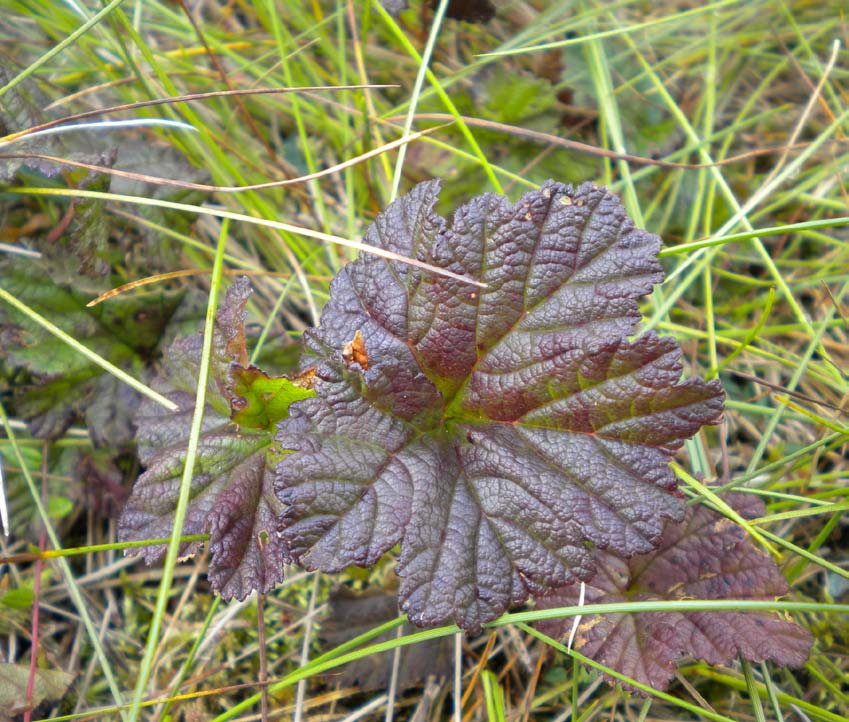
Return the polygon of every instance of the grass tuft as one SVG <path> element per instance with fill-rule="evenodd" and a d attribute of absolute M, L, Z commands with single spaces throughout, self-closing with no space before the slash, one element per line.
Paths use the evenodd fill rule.
<path fill-rule="evenodd" d="M 456 627 L 406 633 L 396 618 L 328 651 L 321 644 L 328 592 L 336 584 L 392 590 L 391 561 L 331 578 L 291 569 L 282 585 L 263 598 L 223 605 L 204 580 L 204 558 L 178 565 L 179 528 L 169 541 L 165 568 L 146 568 L 116 542 L 115 512 L 140 468 L 130 445 L 108 455 L 79 412 L 64 432 L 43 443 L 23 422 L 19 393 L 36 378 L 4 351 L 0 364 L 3 472 L 0 505 L 11 532 L 0 539 L 0 661 L 71 673 L 71 689 L 15 719 L 227 720 L 288 717 L 315 720 L 757 720 L 837 722 L 849 716 L 845 679 L 849 676 L 849 448 L 849 191 L 848 20 L 833 4 L 727 0 L 692 7 L 670 2 L 502 2 L 488 25 L 458 23 L 420 0 L 394 18 L 375 0 L 69 2 L 6 0 L 0 23 L 0 104 L 19 126 L 0 128 L 0 167 L 17 169 L 0 188 L 0 338 L 13 344 L 13 312 L 43 329 L 45 349 L 65 348 L 71 365 L 86 359 L 156 400 L 148 385 L 162 347 L 129 373 L 114 358 L 119 341 L 104 345 L 81 333 L 76 310 L 36 308 L 10 290 L 14 265 L 57 242 L 76 208 L 89 208 L 106 230 L 101 251 L 115 260 L 106 284 L 73 274 L 65 284 L 87 302 L 120 285 L 98 308 L 147 293 L 186 298 L 182 329 L 196 330 L 225 278 L 246 272 L 256 291 L 249 306 L 254 358 L 281 372 L 292 366 L 299 333 L 316 322 L 334 274 L 358 253 L 363 229 L 396 194 L 429 177 L 444 178 L 443 203 L 451 206 L 487 190 L 517 195 L 547 179 L 604 182 L 617 191 L 638 223 L 663 237 L 667 279 L 645 308 L 645 326 L 676 336 L 685 350 L 688 374 L 721 379 L 729 398 L 725 423 L 687 443 L 674 467 L 694 503 L 712 503 L 733 517 L 713 492 L 733 487 L 762 497 L 768 510 L 760 520 L 733 519 L 775 555 L 792 590 L 786 601 L 742 604 L 790 611 L 816 637 L 812 656 L 801 671 L 743 662 L 720 668 L 688 660 L 669 692 L 640 697 L 601 682 L 600 674 L 618 675 L 528 625 L 545 617 L 587 615 L 591 607 L 517 611 L 489 626 L 480 637 L 455 637 Z M 440 637 L 463 646 L 453 673 L 408 687 L 398 683 L 400 651 Z M 387 684 L 376 692 L 340 683 L 344 664 L 384 664 Z M 52 121 L 90 114 L 97 122 L 58 133 Z M 61 168 L 45 158 L 19 169 L 21 153 L 76 160 Z M 98 168 L 114 170 L 108 190 L 94 184 Z"/>

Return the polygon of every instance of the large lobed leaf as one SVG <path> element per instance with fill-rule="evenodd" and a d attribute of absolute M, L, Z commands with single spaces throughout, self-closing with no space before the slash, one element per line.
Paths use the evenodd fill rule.
<path fill-rule="evenodd" d="M 513 204 L 498 195 L 482 195 L 456 210 L 450 223 L 434 212 L 440 184 L 428 181 L 388 207 L 367 231 L 366 243 L 450 270 L 486 285 L 481 287 L 365 253 L 336 277 L 319 327 L 305 335 L 304 369 L 315 367 L 315 397 L 294 405 L 276 437 L 292 453 L 277 468 L 277 492 L 283 504 L 281 532 L 294 558 L 308 568 L 335 572 L 351 564 L 369 566 L 399 542 L 400 605 L 417 625 L 455 622 L 472 631 L 528 597 L 592 577 L 596 566 L 588 543 L 625 557 L 650 551 L 659 541 L 665 519 L 681 519 L 683 511 L 667 461 L 685 439 L 722 416 L 723 394 L 718 381 L 681 380 L 680 350 L 673 340 L 650 333 L 629 342 L 640 317 L 637 300 L 662 279 L 658 237 L 635 228 L 614 195 L 587 184 L 575 189 L 552 181 Z"/>
<path fill-rule="evenodd" d="M 245 306 L 251 291 L 247 278 L 241 278 L 230 287 L 216 317 L 205 409 L 183 535 L 209 533 L 210 562 L 208 575 L 213 589 L 226 599 L 242 599 L 255 590 L 265 592 L 283 579 L 283 566 L 290 558 L 275 529 L 283 506 L 273 491 L 273 467 L 280 455 L 273 442 L 273 425 L 288 412 L 288 403 L 313 393 L 288 380 L 271 378 L 248 367 L 244 331 Z M 201 334 L 176 340 L 165 355 L 163 371 L 152 385 L 180 407 L 173 413 L 152 401 L 144 400 L 137 415 L 139 456 L 146 470 L 138 479 L 120 520 L 119 533 L 122 542 L 167 537 L 172 529 L 194 408 L 203 339 Z M 163 544 L 141 548 L 140 552 L 148 563 L 160 560 L 166 552 Z M 182 546 L 181 556 L 192 556 L 200 547 L 199 542 Z M 251 408 L 251 414 L 236 427 L 230 417 Z M 270 410 L 263 407 L 267 385 L 271 384 Z M 255 390 L 255 380 L 265 385 Z"/>
<path fill-rule="evenodd" d="M 679 657 L 699 658 L 711 664 L 730 663 L 739 654 L 751 661 L 771 660 L 785 666 L 801 666 L 808 657 L 812 639 L 807 630 L 778 614 L 746 612 L 669 612 L 585 616 L 576 631 L 575 646 L 585 655 L 637 681 L 658 689 L 666 689 Z M 668 523 L 657 551 L 625 560 L 603 551 L 595 554 L 599 572 L 585 588 L 585 604 L 637 601 L 669 601 L 689 599 L 717 599 L 768 600 L 787 593 L 787 584 L 768 555 L 754 546 L 740 527 L 703 505 L 689 508 L 683 523 Z M 575 584 L 536 601 L 539 608 L 553 608 L 578 604 L 579 592 Z M 746 519 L 763 515 L 763 504 L 750 494 L 729 494 L 727 499 Z M 538 623 L 540 629 L 551 636 L 563 638 L 571 631 L 572 618 Z"/>

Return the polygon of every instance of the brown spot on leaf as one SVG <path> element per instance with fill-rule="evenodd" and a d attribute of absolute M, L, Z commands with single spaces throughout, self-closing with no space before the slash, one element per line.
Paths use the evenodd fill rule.
<path fill-rule="evenodd" d="M 352 340 L 345 345 L 342 351 L 342 358 L 349 367 L 354 363 L 359 364 L 363 370 L 369 369 L 369 361 L 361 331 L 357 330 Z"/>
<path fill-rule="evenodd" d="M 305 371 L 293 378 L 292 381 L 295 385 L 305 389 L 314 389 L 316 371 L 314 366 Z"/>

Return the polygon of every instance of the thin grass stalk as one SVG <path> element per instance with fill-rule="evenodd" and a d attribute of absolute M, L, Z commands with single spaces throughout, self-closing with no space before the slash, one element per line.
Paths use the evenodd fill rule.
<path fill-rule="evenodd" d="M 188 507 L 189 495 L 204 413 L 218 296 L 222 280 L 223 258 L 230 223 L 225 219 L 222 224 L 215 255 L 205 322 L 194 412 L 187 446 L 186 457 L 174 519 L 172 532 L 165 558 L 154 614 L 151 620 L 144 652 L 140 665 L 127 721 L 136 722 L 139 717 L 142 701 L 153 666 L 153 661 L 159 642 L 159 633 L 162 626 L 180 546 L 180 536 Z"/>

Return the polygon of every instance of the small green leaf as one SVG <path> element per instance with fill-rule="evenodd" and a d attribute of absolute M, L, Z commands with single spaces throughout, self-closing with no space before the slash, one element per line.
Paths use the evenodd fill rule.
<path fill-rule="evenodd" d="M 13 609 L 26 610 L 31 609 L 34 601 L 34 594 L 32 586 L 23 586 L 11 590 L 0 596 L 0 605 Z"/>
<path fill-rule="evenodd" d="M 62 519 L 70 514 L 73 510 L 73 504 L 69 498 L 59 496 L 61 497 L 51 497 L 48 501 L 48 507 L 47 509 L 49 517 L 54 520 Z"/>
<path fill-rule="evenodd" d="M 33 579 L 30 579 L 20 586 L 9 590 L 0 597 L 0 605 L 12 609 L 31 611 L 34 601 Z M 43 568 L 41 575 L 41 581 L 42 585 L 46 585 L 47 581 L 51 578 L 53 572 L 48 568 Z M 38 548 L 34 548 L 34 552 L 38 553 Z"/>
<path fill-rule="evenodd" d="M 314 396 L 315 393 L 303 375 L 293 380 L 283 376 L 271 376 L 254 366 L 245 367 L 235 364 L 231 369 L 230 374 L 232 380 L 231 419 L 241 427 L 269 430 L 273 429 L 277 422 L 288 417 L 290 404 Z"/>

